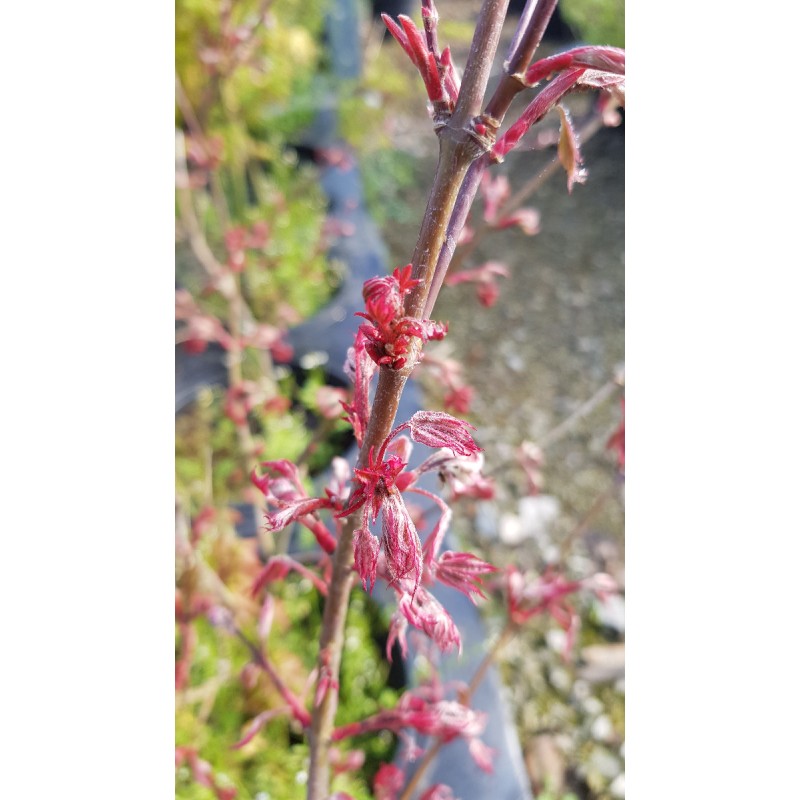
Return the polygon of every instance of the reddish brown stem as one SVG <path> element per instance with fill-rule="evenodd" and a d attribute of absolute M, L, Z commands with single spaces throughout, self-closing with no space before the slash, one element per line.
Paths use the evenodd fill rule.
<path fill-rule="evenodd" d="M 245 645 L 249 651 L 254 663 L 266 672 L 283 698 L 287 703 L 296 719 L 303 725 L 309 725 L 309 714 L 295 695 L 291 692 L 260 648 L 252 642 L 237 626 L 235 630 L 236 635 Z"/>

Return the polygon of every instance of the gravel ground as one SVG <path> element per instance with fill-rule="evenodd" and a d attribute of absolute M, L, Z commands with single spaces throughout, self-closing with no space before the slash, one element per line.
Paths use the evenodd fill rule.
<path fill-rule="evenodd" d="M 463 266 L 476 267 L 490 259 L 506 263 L 511 276 L 500 280 L 500 297 L 491 309 L 479 305 L 472 283 L 443 288 L 432 317 L 450 322 L 450 331 L 444 342 L 430 345 L 431 355 L 449 355 L 463 362 L 465 379 L 475 390 L 470 416 L 486 454 L 487 470 L 498 479 L 499 496 L 495 524 L 485 518 L 484 532 L 493 536 L 503 513 L 515 512 L 515 504 L 525 492 L 523 477 L 514 466 L 516 449 L 524 440 L 535 443 L 543 449 L 542 491 L 558 502 L 553 538 L 557 542 L 570 534 L 592 509 L 598 497 L 612 493 L 592 515 L 587 533 L 613 542 L 616 578 L 622 579 L 622 511 L 620 494 L 611 490 L 615 477 L 614 458 L 604 445 L 620 421 L 619 389 L 607 385 L 623 374 L 624 347 L 624 127 L 601 130 L 581 148 L 589 178 L 568 194 L 564 172 L 558 172 L 525 203 L 540 212 L 540 233 L 529 237 L 517 228 L 488 234 Z M 423 208 L 436 160 L 436 141 L 424 113 L 418 107 L 394 121 L 395 145 L 414 153 L 417 160 L 416 181 L 402 196 L 411 208 Z M 512 192 L 541 171 L 553 156 L 553 149 L 513 153 L 495 169 L 509 176 Z M 411 223 L 394 222 L 383 231 L 394 264 L 407 263 L 418 229 L 418 221 Z M 441 21 L 467 22 L 474 17 L 478 3 L 438 2 Z M 463 41 L 454 43 L 455 63 L 464 64 L 467 46 Z M 569 104 L 577 116 L 587 108 L 586 97 L 577 97 Z M 580 409 L 600 392 L 600 401 L 588 415 L 580 416 Z M 427 384 L 432 405 L 439 395 L 435 382 Z M 508 42 L 513 28 L 508 24 L 502 42 Z M 476 204 L 473 220 L 480 223 L 480 204 Z M 557 128 L 557 114 L 545 122 Z M 441 42 L 453 42 L 440 34 Z"/>
<path fill-rule="evenodd" d="M 568 194 L 565 175 L 560 171 L 526 202 L 540 213 L 540 233 L 530 237 L 515 228 L 487 235 L 463 267 L 477 267 L 489 258 L 506 264 L 511 275 L 500 281 L 500 297 L 491 309 L 480 306 L 471 283 L 443 289 L 432 317 L 451 323 L 445 341 L 431 344 L 429 353 L 461 360 L 465 379 L 475 390 L 469 417 L 485 450 L 487 472 L 496 479 L 498 493 L 495 502 L 455 508 L 454 526 L 465 544 L 498 564 L 541 569 L 545 562 L 563 561 L 574 575 L 606 570 L 624 587 L 623 497 L 615 459 L 605 444 L 621 420 L 619 380 L 624 380 L 624 127 L 602 130 L 582 147 L 588 180 Z M 556 655 L 560 639 L 547 640 L 550 652 L 532 664 L 531 647 L 542 653 L 544 628 L 514 641 L 503 654 L 503 668 L 534 788 L 571 789 L 586 798 L 624 797 L 624 601 L 602 611 L 598 622 L 605 635 L 594 641 L 575 667 L 566 668 Z M 423 208 L 436 161 L 436 141 L 420 108 L 394 120 L 395 145 L 413 153 L 417 160 L 415 185 L 403 193 L 410 208 Z M 553 150 L 512 153 L 499 169 L 510 178 L 512 192 L 543 168 L 554 154 Z M 407 263 L 419 224 L 395 222 L 383 230 L 393 265 Z M 524 441 L 542 448 L 541 487 L 537 497 L 530 497 L 515 455 Z M 478 3 L 437 2 L 441 20 L 472 20 Z M 435 380 L 424 381 L 432 408 L 442 396 Z M 456 63 L 463 65 L 467 46 L 462 42 L 453 47 Z M 577 116 L 586 109 L 585 97 L 569 104 Z M 441 43 L 451 42 L 444 27 L 440 34 Z"/>

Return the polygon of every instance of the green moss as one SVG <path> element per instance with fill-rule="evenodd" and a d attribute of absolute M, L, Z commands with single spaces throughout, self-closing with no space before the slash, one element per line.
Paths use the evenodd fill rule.
<path fill-rule="evenodd" d="M 299 731 L 284 715 L 269 722 L 249 744 L 239 750 L 230 750 L 252 718 L 263 709 L 264 697 L 274 696 L 274 689 L 265 678 L 262 690 L 245 691 L 239 677 L 250 655 L 239 641 L 200 618 L 193 622 L 198 638 L 190 676 L 190 687 L 210 686 L 222 673 L 230 676 L 218 687 L 208 716 L 201 716 L 202 699 L 190 704 L 178 703 L 176 717 L 176 745 L 196 748 L 200 757 L 210 764 L 216 778 L 224 774 L 242 798 L 253 798 L 259 792 L 266 792 L 270 798 L 292 800 L 301 794 L 308 767 L 308 747 L 299 740 Z M 389 670 L 374 637 L 387 633 L 383 616 L 362 591 L 355 590 L 348 613 L 341 676 L 340 705 L 336 724 L 346 724 L 396 704 L 397 693 L 385 685 Z M 315 656 L 307 643 L 318 640 L 322 603 L 308 581 L 293 577 L 272 586 L 283 613 L 273 629 L 267 649 L 277 664 L 297 676 L 297 659 L 307 670 L 314 666 Z M 343 751 L 355 746 L 366 751 L 366 768 L 357 776 L 346 775 L 335 778 L 332 791 L 343 791 L 363 800 L 371 798 L 370 783 L 381 762 L 391 758 L 397 741 L 389 734 L 374 734 L 341 743 Z M 214 796 L 194 783 L 188 770 L 179 770 L 176 776 L 176 797 L 188 800 L 204 800 Z M 290 671 L 286 658 L 296 660 Z"/>

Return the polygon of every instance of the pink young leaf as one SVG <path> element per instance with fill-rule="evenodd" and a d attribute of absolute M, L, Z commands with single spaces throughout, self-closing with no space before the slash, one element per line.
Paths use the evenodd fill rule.
<path fill-rule="evenodd" d="M 624 101 L 625 89 L 625 77 L 621 75 L 616 75 L 596 70 L 587 70 L 579 81 L 580 85 L 607 91 L 613 91 L 617 96 L 620 101 Z"/>
<path fill-rule="evenodd" d="M 606 573 L 599 572 L 582 580 L 582 588 L 593 593 L 602 602 L 606 602 L 610 596 L 617 593 L 621 590 L 613 577 Z"/>
<path fill-rule="evenodd" d="M 284 332 L 278 327 L 268 324 L 263 323 L 257 325 L 253 331 L 243 339 L 243 343 L 258 349 L 269 349 L 281 340 Z"/>
<path fill-rule="evenodd" d="M 476 290 L 478 299 L 481 305 L 487 308 L 491 307 L 496 303 L 499 296 L 499 287 L 493 282 L 489 283 L 479 283 Z"/>
<path fill-rule="evenodd" d="M 436 576 L 438 580 L 462 592 L 474 603 L 474 594 L 486 598 L 481 589 L 483 581 L 481 576 L 487 573 L 496 572 L 497 568 L 470 553 L 446 551 L 439 558 L 436 563 Z"/>
<path fill-rule="evenodd" d="M 482 473 L 484 459 L 482 451 L 468 456 L 453 456 L 452 451 L 444 449 L 434 454 L 424 461 L 418 468 L 418 472 L 436 471 L 452 490 L 454 500 L 464 496 L 485 499 L 493 499 L 495 492 L 494 485 L 491 479 L 485 477 Z"/>
<path fill-rule="evenodd" d="M 207 788 L 214 788 L 214 780 L 211 765 L 203 759 L 197 758 L 192 759 L 192 771 L 195 782 Z"/>
<path fill-rule="evenodd" d="M 455 386 L 444 396 L 442 401 L 445 408 L 456 413 L 463 414 L 469 413 L 471 406 L 474 391 L 472 387 L 464 385 L 465 386 Z"/>
<path fill-rule="evenodd" d="M 350 466 L 348 462 L 343 458 L 339 456 L 334 456 L 331 462 L 331 478 L 325 488 L 325 492 L 335 505 L 343 505 L 349 495 L 351 488 L 350 484 L 352 477 Z"/>
<path fill-rule="evenodd" d="M 380 546 L 379 540 L 364 526 L 355 531 L 353 544 L 354 552 L 354 566 L 362 581 L 362 586 L 366 591 L 368 582 L 370 594 L 375 584 Z"/>
<path fill-rule="evenodd" d="M 561 118 L 561 126 L 558 147 L 558 157 L 567 174 L 568 193 L 571 193 L 574 183 L 583 183 L 586 179 L 586 171 L 582 167 L 582 157 L 574 128 L 569 113 L 560 103 L 557 108 Z"/>
<path fill-rule="evenodd" d="M 411 454 L 413 450 L 413 445 L 409 437 L 403 435 L 395 438 L 387 443 L 385 450 L 385 455 L 396 456 L 400 459 L 402 463 L 407 465 L 410 459 Z"/>
<path fill-rule="evenodd" d="M 502 174 L 492 178 L 488 170 L 482 174 L 479 187 L 483 199 L 484 205 L 483 213 L 485 221 L 490 224 L 493 224 L 497 218 L 500 208 L 510 195 L 510 184 L 508 178 Z"/>
<path fill-rule="evenodd" d="M 488 716 L 486 712 L 476 711 L 456 701 L 438 699 L 422 689 L 405 692 L 394 709 L 381 711 L 359 722 L 349 724 L 339 727 L 333 732 L 332 739 L 336 741 L 352 736 L 383 730 L 389 730 L 399 734 L 406 728 L 411 728 L 422 735 L 439 737 L 446 743 L 460 737 L 469 740 L 479 736 L 485 729 Z"/>
<path fill-rule="evenodd" d="M 436 598 L 422 587 L 418 587 L 413 595 L 404 593 L 398 602 L 398 608 L 410 623 L 426 633 L 436 644 L 443 653 L 450 652 L 457 649 L 460 654 L 462 645 L 460 635 L 456 626 L 452 619 Z"/>
<path fill-rule="evenodd" d="M 468 430 L 475 430 L 474 426 L 464 421 L 451 416 L 445 412 L 423 410 L 415 413 L 408 422 L 398 427 L 389 437 L 392 438 L 403 429 L 408 429 L 413 441 L 435 448 L 445 447 L 449 448 L 458 455 L 468 456 L 481 450 L 475 442 Z"/>
<path fill-rule="evenodd" d="M 331 748 L 329 752 L 329 761 L 336 775 L 354 771 L 360 769 L 364 764 L 366 757 L 364 750 L 356 749 L 343 753 L 336 748 Z"/>
<path fill-rule="evenodd" d="M 382 540 L 388 573 L 392 584 L 405 578 L 413 579 L 415 591 L 421 579 L 422 568 L 421 546 L 418 534 L 405 504 L 399 492 L 388 493 L 382 505 Z"/>
<path fill-rule="evenodd" d="M 419 319 L 403 316 L 403 297 L 421 280 L 411 278 L 412 264 L 395 269 L 390 276 L 371 278 L 364 283 L 362 292 L 365 302 L 365 311 L 355 313 L 369 322 L 360 325 L 364 350 L 377 365 L 385 365 L 397 370 L 405 367 L 409 355 L 413 352 L 412 337 L 418 337 L 424 341 L 443 338 L 447 331 L 447 326 L 424 319 Z M 352 410 L 348 408 L 348 413 L 352 414 Z"/>
<path fill-rule="evenodd" d="M 371 409 L 369 401 L 369 386 L 377 366 L 367 351 L 365 333 L 359 329 L 356 334 L 354 347 L 349 349 L 345 370 L 348 377 L 354 382 L 354 395 L 352 405 L 343 404 L 348 419 L 353 427 L 355 436 L 359 447 L 363 444 L 363 437 L 370 415 Z"/>
<path fill-rule="evenodd" d="M 302 496 L 306 495 L 297 467 L 288 460 L 282 459 L 281 460 L 261 462 L 260 468 L 276 472 L 286 479 L 290 481 Z M 251 478 L 253 483 L 267 495 L 270 479 L 266 476 L 259 476 L 254 468 Z"/>
<path fill-rule="evenodd" d="M 395 800 L 404 785 L 404 774 L 398 767 L 392 764 L 382 764 L 376 773 L 373 784 L 373 788 L 375 796 L 375 800 Z"/>
<path fill-rule="evenodd" d="M 508 268 L 500 262 L 492 261 L 488 261 L 482 266 L 477 268 L 459 271 L 448 275 L 445 280 L 446 285 L 456 285 L 467 282 L 488 282 L 493 280 L 497 276 L 508 277 Z"/>
<path fill-rule="evenodd" d="M 464 270 L 448 275 L 444 282 L 449 285 L 456 285 L 460 283 L 473 282 L 477 284 L 477 292 L 479 301 L 486 307 L 494 305 L 499 294 L 499 289 L 496 282 L 498 276 L 508 277 L 508 268 L 500 262 L 488 261 L 481 267 L 469 270 Z M 499 222 L 497 227 L 505 227 L 516 224 L 516 218 L 508 217 Z"/>
<path fill-rule="evenodd" d="M 491 774 L 493 771 L 493 758 L 495 751 L 487 746 L 479 738 L 475 737 L 469 740 L 468 748 L 470 753 L 477 766 L 485 772 Z"/>
<path fill-rule="evenodd" d="M 330 508 L 332 504 L 328 499 L 320 498 L 306 498 L 286 503 L 282 508 L 265 515 L 267 530 L 275 532 L 281 530 L 299 518 L 324 508 Z"/>
<path fill-rule="evenodd" d="M 515 211 L 499 220 L 495 226 L 499 229 L 505 229 L 514 226 L 518 226 L 526 235 L 534 235 L 540 232 L 540 214 L 535 208 L 523 208 Z"/>

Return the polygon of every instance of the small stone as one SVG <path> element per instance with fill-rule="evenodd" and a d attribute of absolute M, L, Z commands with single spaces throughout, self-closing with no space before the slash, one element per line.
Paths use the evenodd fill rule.
<path fill-rule="evenodd" d="M 606 742 L 611 740 L 614 735 L 614 731 L 612 723 L 610 719 L 607 715 L 603 714 L 596 718 L 591 725 L 590 731 L 592 736 L 595 740 Z"/>
<path fill-rule="evenodd" d="M 506 356 L 506 363 L 510 370 L 518 373 L 523 371 L 525 367 L 525 362 L 523 358 L 515 353 Z"/>
<path fill-rule="evenodd" d="M 608 779 L 616 779 L 621 774 L 619 761 L 615 756 L 603 747 L 596 747 L 592 752 L 590 757 L 588 766 L 590 770 L 598 773 Z"/>
<path fill-rule="evenodd" d="M 551 684 L 558 690 L 562 692 L 566 692 L 570 689 L 571 683 L 571 677 L 567 670 L 561 667 L 553 667 L 550 672 L 549 677 Z"/>
<path fill-rule="evenodd" d="M 499 523 L 499 538 L 505 544 L 510 545 L 514 545 L 518 544 L 526 538 L 523 534 L 520 518 L 516 515 L 507 511 L 501 515 Z"/>
<path fill-rule="evenodd" d="M 585 712 L 589 715 L 599 715 L 604 709 L 602 704 L 595 696 L 589 696 L 583 700 L 582 705 Z"/>
<path fill-rule="evenodd" d="M 550 544 L 550 531 L 560 512 L 560 504 L 557 498 L 542 494 L 523 498 L 519 502 L 518 509 L 523 538 L 533 538 L 542 546 Z"/>
<path fill-rule="evenodd" d="M 578 669 L 578 676 L 589 683 L 602 683 L 624 679 L 625 661 L 625 649 L 624 644 L 598 644 L 584 647 L 581 652 L 582 665 Z"/>
<path fill-rule="evenodd" d="M 625 602 L 623 597 L 618 594 L 613 594 L 602 601 L 596 600 L 594 607 L 597 620 L 601 626 L 608 628 L 619 634 L 624 634 L 625 628 Z"/>
<path fill-rule="evenodd" d="M 548 646 L 554 651 L 560 654 L 564 651 L 567 641 L 567 635 L 561 628 L 551 628 L 545 635 Z"/>

